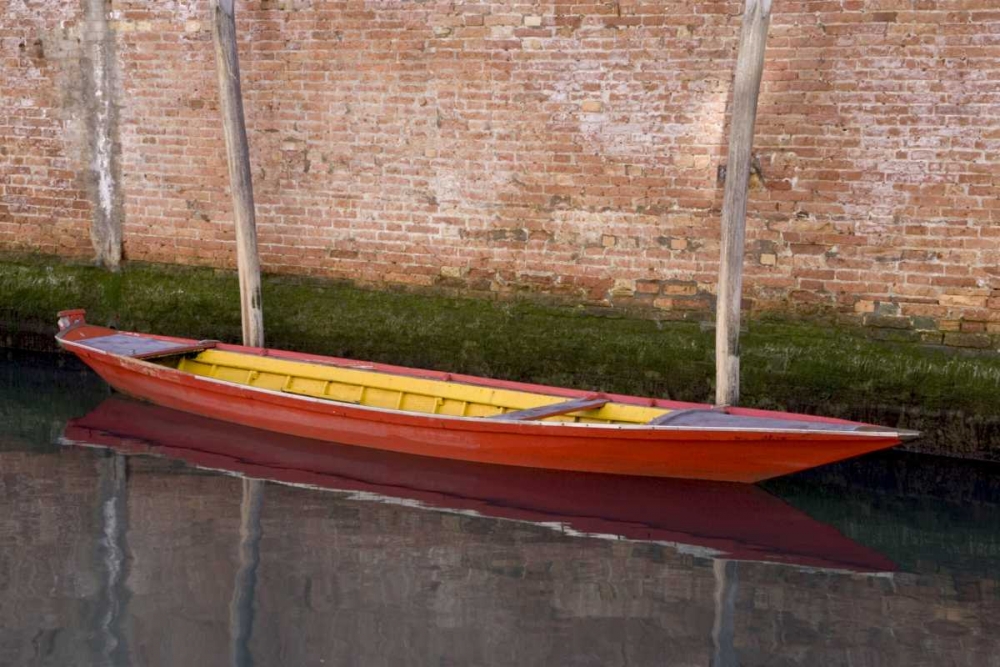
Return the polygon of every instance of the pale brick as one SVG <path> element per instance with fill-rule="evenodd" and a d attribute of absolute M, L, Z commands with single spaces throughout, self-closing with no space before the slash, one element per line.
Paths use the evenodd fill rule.
<path fill-rule="evenodd" d="M 987 297 L 983 296 L 972 296 L 957 294 L 946 294 L 939 297 L 939 304 L 947 306 L 969 307 L 982 308 L 986 306 L 987 301 Z"/>
<path fill-rule="evenodd" d="M 621 297 L 634 295 L 636 291 L 636 281 L 631 279 L 615 279 L 614 284 L 610 292 L 612 296 Z"/>

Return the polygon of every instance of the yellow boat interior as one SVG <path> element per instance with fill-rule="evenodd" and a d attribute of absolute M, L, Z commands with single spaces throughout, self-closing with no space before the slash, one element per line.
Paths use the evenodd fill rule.
<path fill-rule="evenodd" d="M 596 395 L 570 400 L 563 397 L 449 381 L 418 378 L 384 372 L 211 349 L 206 349 L 193 354 L 162 357 L 153 362 L 191 374 L 246 386 L 344 403 L 418 413 L 516 421 L 525 420 L 631 425 L 656 423 L 672 412 L 666 409 L 617 403 Z"/>

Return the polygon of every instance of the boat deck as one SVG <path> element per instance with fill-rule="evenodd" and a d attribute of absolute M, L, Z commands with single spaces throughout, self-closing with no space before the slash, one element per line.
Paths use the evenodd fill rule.
<path fill-rule="evenodd" d="M 573 402 L 557 396 L 400 375 L 376 371 L 304 362 L 211 349 L 207 349 L 192 356 L 165 358 L 159 362 L 188 373 L 241 385 L 357 405 L 427 414 L 512 420 L 643 425 L 670 412 L 665 409 L 624 404 L 601 399 L 599 394 Z"/>

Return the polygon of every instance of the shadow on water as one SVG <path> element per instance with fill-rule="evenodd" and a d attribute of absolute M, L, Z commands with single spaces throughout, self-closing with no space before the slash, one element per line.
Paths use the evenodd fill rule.
<path fill-rule="evenodd" d="M 640 664 L 743 665 L 856 664 L 1000 665 L 1000 590 L 997 567 L 1000 503 L 997 467 L 895 453 L 876 455 L 753 486 L 521 470 L 394 456 L 357 448 L 335 448 L 185 415 L 115 397 L 88 372 L 51 358 L 20 355 L 0 361 L 0 450 L 0 583 L 0 664 L 80 665 L 301 664 Z"/>
<path fill-rule="evenodd" d="M 67 420 L 91 410 L 111 394 L 111 390 L 97 375 L 78 360 L 70 356 L 23 352 L 0 349 L 0 421 L 3 437 L 0 441 L 0 452 L 5 448 L 20 447 L 31 449 L 54 449 L 56 438 Z"/>
<path fill-rule="evenodd" d="M 764 482 L 761 486 L 819 520 L 835 526 L 846 535 L 885 554 L 908 572 L 953 572 L 997 578 L 1000 574 L 1000 464 L 976 462 L 895 451 L 887 451 Z"/>

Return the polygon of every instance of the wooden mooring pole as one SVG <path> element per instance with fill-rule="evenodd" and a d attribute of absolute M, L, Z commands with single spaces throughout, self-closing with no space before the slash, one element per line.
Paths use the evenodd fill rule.
<path fill-rule="evenodd" d="M 742 276 L 747 198 L 755 120 L 772 0 L 746 0 L 735 72 L 731 123 L 721 225 L 721 250 L 716 319 L 716 405 L 736 405 L 739 400 L 740 355 L 739 347 Z"/>
<path fill-rule="evenodd" d="M 252 178 L 241 90 L 236 35 L 234 0 L 211 0 L 213 34 L 215 47 L 220 99 L 236 231 L 238 273 L 240 290 L 243 344 L 248 346 L 264 347 L 260 270 L 257 243 Z M 261 480 L 243 479 L 242 489 L 238 566 L 230 607 L 231 660 L 233 665 L 245 666 L 251 664 L 249 645 L 253 624 L 253 611 L 259 561 L 260 523 L 264 484 Z"/>
<path fill-rule="evenodd" d="M 243 343 L 248 346 L 264 347 L 264 339 L 259 258 L 258 256 L 252 179 L 241 91 L 236 35 L 234 0 L 212 0 L 212 23 L 219 84 L 220 102 L 225 139 L 236 230 L 237 260 L 240 290 Z"/>

